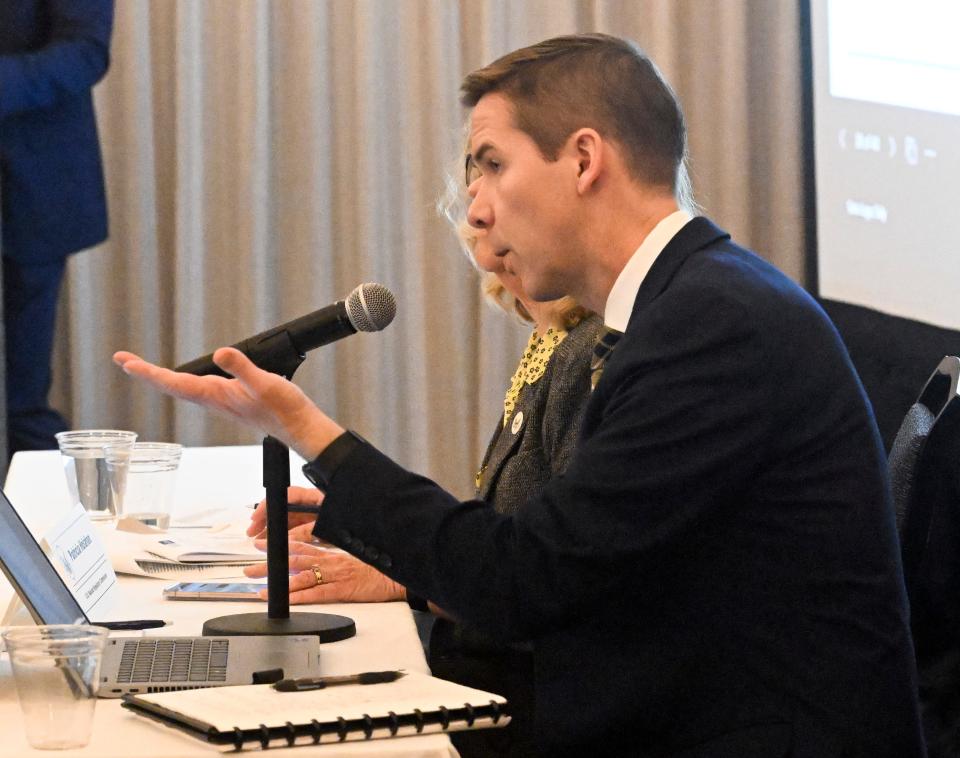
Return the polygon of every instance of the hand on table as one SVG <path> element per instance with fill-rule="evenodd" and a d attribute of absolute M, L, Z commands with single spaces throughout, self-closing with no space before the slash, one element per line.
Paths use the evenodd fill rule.
<path fill-rule="evenodd" d="M 280 376 L 260 369 L 241 352 L 233 348 L 220 348 L 214 354 L 214 362 L 234 379 L 215 376 L 197 376 L 160 367 L 146 361 L 132 353 L 121 351 L 114 354 L 113 359 L 126 373 L 169 395 L 196 403 L 228 417 L 254 427 L 286 444 L 307 460 L 312 460 L 345 430 L 324 414 L 297 386 Z"/>
<path fill-rule="evenodd" d="M 383 602 L 405 600 L 406 592 L 404 587 L 358 559 L 344 552 L 322 548 L 301 542 L 289 542 L 289 563 L 291 574 L 289 581 L 289 597 L 291 604 L 355 602 Z M 266 563 L 245 567 L 243 572 L 250 578 L 261 578 L 267 575 Z M 265 542 L 259 539 L 256 543 L 258 548 L 265 549 Z M 259 594 L 266 600 L 266 589 Z"/>
<path fill-rule="evenodd" d="M 288 513 L 288 538 L 292 541 L 309 542 L 313 541 L 312 531 L 316 518 L 314 514 L 300 513 Z M 324 496 L 318 489 L 293 486 L 288 488 L 288 503 L 292 505 L 301 505 L 318 506 L 322 503 Z M 252 514 L 246 533 L 249 537 L 266 538 L 266 500 L 261 500 Z"/>

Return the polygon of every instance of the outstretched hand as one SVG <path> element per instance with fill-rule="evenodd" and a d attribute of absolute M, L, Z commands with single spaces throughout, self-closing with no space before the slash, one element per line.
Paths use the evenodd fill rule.
<path fill-rule="evenodd" d="M 201 405 L 229 418 L 254 427 L 286 444 L 307 460 L 312 460 L 344 430 L 317 407 L 296 385 L 280 376 L 260 369 L 241 352 L 233 348 L 221 348 L 214 353 L 214 362 L 234 379 L 215 376 L 197 376 L 160 367 L 126 351 L 115 352 L 113 359 L 126 373 L 169 395 Z"/>

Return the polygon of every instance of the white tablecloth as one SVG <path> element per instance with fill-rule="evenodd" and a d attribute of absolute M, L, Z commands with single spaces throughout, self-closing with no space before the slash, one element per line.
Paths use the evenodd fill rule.
<path fill-rule="evenodd" d="M 344 674 L 367 670 L 405 669 L 428 672 L 411 613 L 405 603 L 380 603 L 293 607 L 295 611 L 317 610 L 353 617 L 358 630 L 355 638 L 322 645 L 321 666 L 324 674 Z M 177 481 L 175 520 L 209 509 L 233 508 L 255 502 L 263 496 L 259 446 L 184 449 Z M 181 757 L 218 754 L 214 749 L 175 730 L 151 723 L 122 709 L 118 700 L 100 700 L 97 705 L 92 739 L 88 747 L 63 753 L 106 758 Z M 18 453 L 12 461 L 4 491 L 35 536 L 39 537 L 64 514 L 68 506 L 68 494 L 58 451 Z M 172 625 L 148 634 L 199 635 L 204 619 L 233 612 L 266 611 L 266 603 L 163 601 L 160 589 L 170 581 L 122 576 L 111 618 L 161 618 L 174 621 Z M 269 754 L 290 753 L 295 756 L 457 756 L 447 737 L 442 735 L 427 736 L 318 747 L 271 748 Z M 19 708 L 6 654 L 0 661 L 0 722 L 5 726 L 0 745 L 0 757 L 50 753 L 30 750 L 21 729 Z M 0 613 L 14 594 L 6 580 L 0 576 Z M 303 461 L 292 460 L 291 477 L 293 484 L 306 484 L 298 468 Z"/>

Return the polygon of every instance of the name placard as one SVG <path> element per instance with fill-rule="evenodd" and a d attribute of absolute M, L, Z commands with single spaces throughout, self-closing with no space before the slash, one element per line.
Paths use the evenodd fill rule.
<path fill-rule="evenodd" d="M 116 575 L 97 531 L 83 507 L 78 502 L 62 520 L 55 525 L 47 534 L 45 541 L 49 547 L 49 552 L 60 565 L 62 575 L 71 592 L 88 617 L 94 618 L 101 617 L 109 610 L 117 591 Z"/>

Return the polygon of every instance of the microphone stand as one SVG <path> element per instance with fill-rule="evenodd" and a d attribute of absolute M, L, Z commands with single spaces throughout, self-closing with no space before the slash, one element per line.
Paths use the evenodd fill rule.
<path fill-rule="evenodd" d="M 204 623 L 202 631 L 203 636 L 294 635 L 316 635 L 321 643 L 346 639 L 357 634 L 353 619 L 335 614 L 319 613 L 289 613 L 288 495 L 290 480 L 289 447 L 269 435 L 263 439 L 263 483 L 266 490 L 267 525 L 268 607 L 267 613 L 246 613 L 221 616 L 210 619 Z M 270 338 L 285 342 L 288 348 L 279 352 L 286 354 L 275 366 L 259 366 L 265 370 L 280 374 L 289 380 L 306 356 L 296 349 L 285 332 Z"/>

